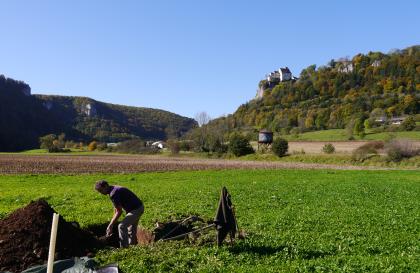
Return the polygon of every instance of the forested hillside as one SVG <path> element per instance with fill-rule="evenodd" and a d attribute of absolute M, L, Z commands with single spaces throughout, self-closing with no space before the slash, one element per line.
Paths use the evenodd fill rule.
<path fill-rule="evenodd" d="M 234 128 L 252 127 L 257 128 L 267 128 L 276 131 L 289 131 L 294 128 L 300 131 L 306 131 L 336 128 L 345 128 L 348 124 L 357 122 L 362 123 L 366 120 L 374 121 L 382 117 L 386 119 L 399 116 L 408 116 L 418 114 L 420 109 L 420 46 L 415 46 L 402 50 L 396 50 L 388 54 L 377 52 L 371 52 L 367 54 L 358 54 L 351 59 L 331 60 L 327 65 L 319 67 L 312 65 L 303 70 L 297 80 L 282 82 L 270 89 L 265 79 L 258 84 L 264 90 L 262 98 L 253 100 L 240 106 L 232 116 L 212 121 L 214 123 L 227 122 Z"/>
<path fill-rule="evenodd" d="M 215 150 L 219 143 L 225 143 L 232 132 L 239 131 L 254 139 L 257 135 L 256 130 L 265 128 L 284 135 L 289 134 L 299 134 L 305 132 L 329 129 L 345 129 L 348 140 L 353 138 L 356 133 L 360 138 L 364 138 L 367 128 L 371 132 L 418 130 L 420 103 L 420 46 L 414 46 L 403 50 L 395 50 L 387 54 L 376 52 L 371 52 L 337 60 L 331 60 L 327 65 L 318 67 L 312 65 L 303 70 L 298 78 L 273 84 L 263 80 L 258 85 L 258 90 L 256 98 L 240 106 L 234 114 L 212 120 L 206 125 L 193 130 L 188 134 L 187 138 L 196 140 L 202 150 Z"/>
<path fill-rule="evenodd" d="M 29 86 L 22 82 L 6 78 L 0 75 L 0 151 L 13 151 L 39 147 L 39 137 L 51 133 L 57 134 L 66 133 L 66 139 L 77 141 L 88 141 L 95 140 L 103 142 L 116 142 L 128 139 L 139 138 L 146 140 L 160 140 L 172 137 L 178 137 L 197 125 L 195 120 L 177 115 L 163 110 L 117 105 L 100 102 L 86 97 L 76 97 L 33 95 L 28 94 Z"/>

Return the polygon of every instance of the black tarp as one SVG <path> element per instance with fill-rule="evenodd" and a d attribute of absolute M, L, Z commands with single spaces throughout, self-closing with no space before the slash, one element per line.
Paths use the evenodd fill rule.
<path fill-rule="evenodd" d="M 221 191 L 219 202 L 214 221 L 216 225 L 217 235 L 217 242 L 218 246 L 221 246 L 228 233 L 229 233 L 232 240 L 234 240 L 237 229 L 237 225 L 235 217 L 234 210 L 231 199 L 231 197 L 226 188 L 227 187 L 223 187 Z"/>

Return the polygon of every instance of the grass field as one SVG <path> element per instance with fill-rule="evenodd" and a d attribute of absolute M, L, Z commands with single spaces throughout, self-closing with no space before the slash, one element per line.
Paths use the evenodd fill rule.
<path fill-rule="evenodd" d="M 281 136 L 290 141 L 347 141 L 348 139 L 345 129 L 332 129 L 328 130 L 324 130 L 304 133 L 296 135 L 283 135 Z M 353 136 L 357 140 L 386 140 L 392 138 L 403 138 L 415 140 L 420 140 L 420 131 L 411 131 L 393 132 L 371 133 L 368 129 L 366 136 L 362 139 L 357 136 Z"/>
<path fill-rule="evenodd" d="M 236 207 L 239 227 L 247 232 L 246 240 L 237 241 L 233 247 L 227 246 L 217 248 L 210 244 L 192 245 L 185 242 L 158 243 L 151 246 L 140 246 L 122 250 L 102 250 L 96 258 L 103 263 L 118 262 L 124 273 L 153 272 L 327 272 L 419 272 L 420 240 L 420 171 L 352 171 L 322 170 L 221 170 L 215 171 L 189 171 L 135 174 L 93 175 L 0 175 L 1 196 L 0 201 L 0 218 L 33 199 L 44 197 L 61 214 L 68 220 L 80 222 L 83 227 L 93 224 L 106 223 L 110 218 L 113 209 L 109 200 L 93 191 L 93 182 L 103 177 L 111 182 L 126 186 L 138 193 L 145 203 L 146 210 L 141 222 L 144 228 L 152 229 L 155 221 L 166 219 L 170 216 L 196 214 L 206 218 L 213 218 L 221 186 L 227 186 Z"/>

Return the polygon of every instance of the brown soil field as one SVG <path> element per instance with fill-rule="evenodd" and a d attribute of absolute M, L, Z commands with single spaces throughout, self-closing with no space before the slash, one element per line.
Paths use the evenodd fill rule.
<path fill-rule="evenodd" d="M 313 141 L 315 142 L 307 141 L 300 142 L 289 142 L 289 153 L 305 151 L 305 153 L 312 154 L 323 154 L 322 149 L 326 143 L 330 143 L 335 146 L 335 153 L 352 153 L 352 151 L 365 144 L 369 141 L 343 141 L 339 142 L 339 141 L 335 142 Z"/>
<path fill-rule="evenodd" d="M 305 151 L 305 153 L 310 154 L 323 154 L 322 148 L 323 148 L 325 144 L 331 143 L 335 148 L 335 153 L 347 154 L 351 154 L 354 150 L 363 145 L 373 141 L 334 141 L 330 142 L 324 141 L 301 141 L 299 142 L 289 142 L 289 153 Z M 415 147 L 420 148 L 420 141 L 410 141 Z"/>
<path fill-rule="evenodd" d="M 326 164 L 283 162 L 242 161 L 238 160 L 208 159 L 185 158 L 177 157 L 149 156 L 113 155 L 96 155 L 88 156 L 66 155 L 31 155 L 5 154 L 0 156 L 0 174 L 77 174 L 100 173 L 133 173 L 153 171 L 201 170 L 214 169 L 212 170 L 225 169 L 350 169 L 354 170 L 361 169 L 381 169 L 376 167 L 344 166 Z"/>

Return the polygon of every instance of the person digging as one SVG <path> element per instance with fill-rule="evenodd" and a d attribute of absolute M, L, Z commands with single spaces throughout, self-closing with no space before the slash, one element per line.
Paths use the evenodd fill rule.
<path fill-rule="evenodd" d="M 144 211 L 144 206 L 142 201 L 131 191 L 127 188 L 115 185 L 109 185 L 107 181 L 103 180 L 95 182 L 95 190 L 104 195 L 109 195 L 114 207 L 114 213 L 106 231 L 106 237 L 111 237 L 113 228 L 114 225 L 122 214 L 122 210 L 125 210 L 126 215 L 118 226 L 118 231 L 120 247 L 125 248 L 131 245 L 137 245 L 137 226 L 140 218 Z"/>

